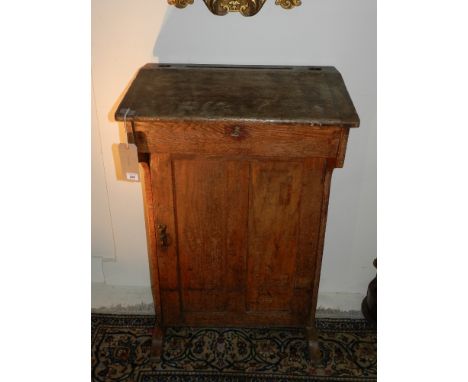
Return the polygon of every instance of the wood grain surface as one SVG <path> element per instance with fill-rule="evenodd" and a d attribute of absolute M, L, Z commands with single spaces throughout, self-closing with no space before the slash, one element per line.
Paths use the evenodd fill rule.
<path fill-rule="evenodd" d="M 157 248 L 163 321 L 163 325 L 196 324 L 199 319 L 203 324 L 248 325 L 305 325 L 311 315 L 317 264 L 321 242 L 325 184 L 329 170 L 325 158 L 291 159 L 225 158 L 169 154 L 152 154 L 151 164 L 154 175 L 158 174 L 159 180 L 153 183 L 155 199 L 155 224 L 167 224 L 170 241 L 169 248 Z"/>
<path fill-rule="evenodd" d="M 254 156 L 303 157 L 319 157 L 328 158 L 336 158 L 344 128 L 330 127 L 326 129 L 303 126 L 277 125 L 266 123 L 249 124 L 243 123 L 237 124 L 222 122 L 158 122 L 135 122 L 135 137 L 139 152 L 184 153 L 214 155 L 212 154 Z"/>

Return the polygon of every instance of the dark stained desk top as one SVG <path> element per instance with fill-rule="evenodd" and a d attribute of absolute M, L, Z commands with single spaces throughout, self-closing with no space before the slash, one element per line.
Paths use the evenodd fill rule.
<path fill-rule="evenodd" d="M 146 64 L 138 73 L 117 110 L 115 114 L 116 120 L 123 121 L 126 113 L 128 121 L 177 120 L 210 121 L 217 120 L 232 121 L 306 124 L 310 125 L 327 126 L 359 127 L 359 118 L 340 74 L 334 67 L 274 66 L 234 66 L 178 64 Z"/>

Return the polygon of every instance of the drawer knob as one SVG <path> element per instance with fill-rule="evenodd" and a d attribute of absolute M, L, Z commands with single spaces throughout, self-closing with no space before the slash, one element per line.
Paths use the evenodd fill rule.
<path fill-rule="evenodd" d="M 232 136 L 230 137 L 236 137 L 236 138 L 240 136 L 241 132 L 241 130 L 240 126 L 235 126 L 232 131 L 230 135 Z"/>
<path fill-rule="evenodd" d="M 164 249 L 168 247 L 169 246 L 168 241 L 167 231 L 166 233 L 167 226 L 164 224 L 159 224 L 158 226 L 158 230 L 159 242 L 160 246 Z"/>

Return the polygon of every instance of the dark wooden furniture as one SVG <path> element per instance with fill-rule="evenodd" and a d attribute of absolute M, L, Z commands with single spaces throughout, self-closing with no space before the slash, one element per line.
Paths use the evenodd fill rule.
<path fill-rule="evenodd" d="M 366 296 L 363 300 L 361 306 L 361 310 L 365 318 L 370 322 L 377 323 L 377 275 L 369 284 Z M 373 262 L 374 267 L 377 268 L 377 258 Z"/>
<path fill-rule="evenodd" d="M 359 126 L 359 119 L 338 70 L 331 67 L 269 67 L 148 64 L 140 70 L 114 116 L 128 125 L 128 138 L 137 145 L 143 172 L 152 289 L 158 322 L 154 337 L 154 355 L 160 355 L 164 328 L 168 326 L 299 326 L 305 328 L 312 358 L 319 354 L 314 325 L 332 170 L 343 166 L 349 128 Z"/>

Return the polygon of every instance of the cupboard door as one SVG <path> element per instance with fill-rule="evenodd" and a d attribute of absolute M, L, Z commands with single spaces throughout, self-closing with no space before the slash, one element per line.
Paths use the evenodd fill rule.
<path fill-rule="evenodd" d="M 276 322 L 280 324 L 300 324 L 305 321 L 311 305 L 320 225 L 325 159 L 272 160 L 268 159 L 240 159 L 170 156 L 166 154 L 152 154 L 152 163 L 156 224 L 166 224 L 169 244 L 167 248 L 158 246 L 158 256 L 163 322 L 167 324 L 180 324 L 261 325 Z"/>

